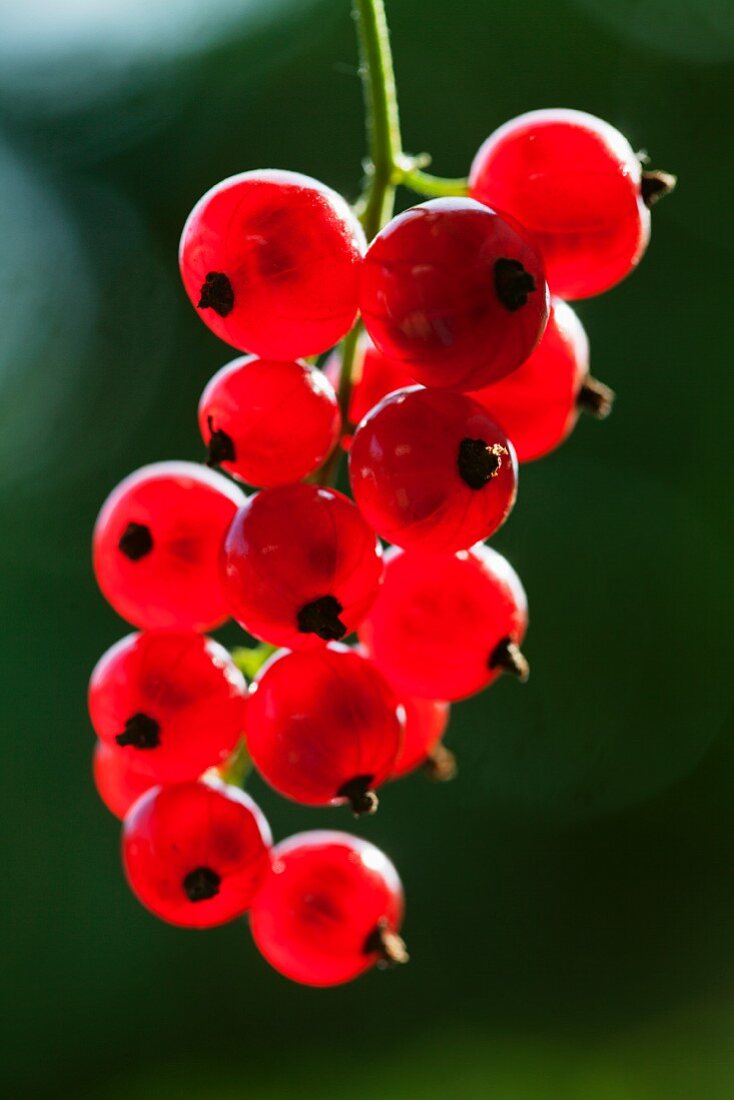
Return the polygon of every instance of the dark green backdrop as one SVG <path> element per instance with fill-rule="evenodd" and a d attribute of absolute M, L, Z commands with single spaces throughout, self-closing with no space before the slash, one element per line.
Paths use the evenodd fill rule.
<path fill-rule="evenodd" d="M 195 317 L 178 283 L 175 247 L 192 201 L 221 176 L 262 165 L 308 172 L 355 197 L 363 152 L 360 91 L 347 0 L 257 4 L 224 0 L 49 4 L 28 0 L 25 5 L 0 4 L 6 32 L 0 48 L 0 431 L 3 855 L 2 1067 L 11 1095 L 96 1100 L 231 1100 L 246 1097 L 496 1097 L 500 1100 L 728 1099 L 734 1092 L 734 877 L 731 636 L 732 466 L 731 458 L 732 140 L 734 5 L 710 0 L 530 0 L 516 5 L 478 0 L 393 0 L 390 7 L 406 146 L 432 152 L 437 173 L 463 175 L 479 142 L 503 119 L 536 106 L 572 105 L 606 117 L 681 179 L 678 193 L 655 211 L 651 251 L 637 274 L 609 295 L 579 306 L 592 343 L 594 372 L 619 392 L 617 411 L 604 426 L 585 421 L 561 453 L 522 471 L 519 506 L 496 542 L 523 575 L 532 608 L 527 650 L 534 671 L 526 689 L 507 681 L 456 710 L 450 739 L 462 766 L 456 783 L 435 788 L 418 777 L 386 791 L 378 818 L 354 826 L 346 813 L 301 810 L 252 783 L 278 837 L 312 826 L 354 827 L 384 847 L 398 864 L 406 886 L 411 966 L 324 993 L 289 985 L 260 961 L 241 922 L 203 936 L 158 925 L 128 894 L 118 865 L 118 826 L 98 802 L 88 773 L 92 739 L 85 710 L 86 679 L 95 660 L 125 629 L 95 590 L 88 562 L 90 529 L 103 496 L 123 474 L 152 459 L 201 457 L 194 410 L 204 381 L 232 355 Z"/>

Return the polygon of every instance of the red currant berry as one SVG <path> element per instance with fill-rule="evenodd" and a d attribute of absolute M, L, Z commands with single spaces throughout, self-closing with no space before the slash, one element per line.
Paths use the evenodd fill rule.
<path fill-rule="evenodd" d="M 221 466 L 231 474 L 254 486 L 273 486 L 301 480 L 320 466 L 336 445 L 340 428 L 340 417 L 336 394 L 323 372 L 300 362 L 267 360 L 243 356 L 223 367 L 211 380 L 204 391 L 199 406 L 199 426 L 208 450 L 208 464 Z"/>
<path fill-rule="evenodd" d="M 641 164 L 625 137 L 607 123 L 584 112 L 565 109 L 546 109 L 526 113 L 504 124 L 485 141 L 475 157 L 470 174 L 470 192 L 474 198 L 520 221 L 540 248 L 550 289 L 564 298 L 585 298 L 609 289 L 630 273 L 640 260 L 649 241 L 650 214 L 643 200 Z"/>
<path fill-rule="evenodd" d="M 394 218 L 374 239 L 366 255 L 359 300 L 365 326 L 378 349 L 388 358 L 402 362 L 418 383 L 467 391 L 480 388 L 512 372 L 528 357 L 542 335 L 548 316 L 549 298 L 539 254 L 522 230 L 482 204 L 467 198 L 436 199 L 412 208 Z"/>
<path fill-rule="evenodd" d="M 348 801 L 355 813 L 370 813 L 378 806 L 374 790 L 391 775 L 402 740 L 404 714 L 392 690 L 368 658 L 344 646 L 333 645 L 317 650 L 278 653 L 261 671 L 252 686 L 246 712 L 246 743 L 254 765 L 274 790 L 295 801 L 311 805 L 327 805 Z"/>
<path fill-rule="evenodd" d="M 137 768 L 137 761 L 121 748 L 99 740 L 95 746 L 93 757 L 93 778 L 100 797 L 109 810 L 121 821 L 138 797 L 155 785 L 156 781 L 153 777 Z"/>
<path fill-rule="evenodd" d="M 102 740 L 120 747 L 137 768 L 163 782 L 194 780 L 210 767 L 221 765 L 231 754 L 243 732 L 246 683 L 227 651 L 218 643 L 194 633 L 148 632 L 126 636 L 103 655 L 92 673 L 89 691 L 89 709 L 93 727 Z"/>
<path fill-rule="evenodd" d="M 371 527 L 387 540 L 400 546 L 451 552 L 466 548 L 491 535 L 504 522 L 514 503 L 517 486 L 517 465 L 512 443 L 480 404 L 464 394 L 412 386 L 388 395 L 367 415 L 356 431 L 350 453 L 349 472 L 355 502 Z"/>
<path fill-rule="evenodd" d="M 529 669 L 519 649 L 527 627 L 527 601 L 520 580 L 506 559 L 483 544 L 454 555 L 436 555 L 413 551 L 391 550 L 386 556 L 385 578 L 377 601 L 360 629 L 360 637 L 377 666 L 399 691 L 419 697 L 458 700 L 484 689 L 503 671 L 510 671 L 525 680 Z"/>
<path fill-rule="evenodd" d="M 380 545 L 353 503 L 340 493 L 312 485 L 297 484 L 264 490 L 250 498 L 237 514 L 227 534 L 222 551 L 222 583 L 231 613 L 249 633 L 272 644 L 297 649 L 343 638 L 355 629 L 376 597 L 383 570 Z"/>
<path fill-rule="evenodd" d="M 227 619 L 227 609 L 220 587 L 217 564 L 219 551 L 224 534 L 245 494 L 221 475 L 189 462 L 163 462 L 144 467 L 123 480 L 105 501 L 96 522 L 93 541 L 93 555 L 96 578 L 105 597 L 124 619 L 143 629 L 208 630 Z"/>
<path fill-rule="evenodd" d="M 580 410 L 587 410 L 602 418 L 610 413 L 614 395 L 606 386 L 589 377 L 589 344 L 583 326 L 571 307 L 558 298 L 554 298 L 548 324 L 541 342 L 526 362 L 508 377 L 471 395 L 484 406 L 503 428 L 514 444 L 519 461 L 526 462 L 542 457 L 560 445 L 574 429 Z"/>
<path fill-rule="evenodd" d="M 402 922 L 404 906 L 402 886 L 395 867 L 381 851 L 367 841 L 341 832 L 320 830 L 298 834 L 279 844 L 273 851 L 272 868 L 252 905 L 250 924 L 255 944 L 268 962 L 285 977 L 309 986 L 331 986 L 350 981 L 374 966 L 408 961 L 404 943 L 397 934 Z"/>
<path fill-rule="evenodd" d="M 249 907 L 270 866 L 271 835 L 267 822 L 256 804 L 240 789 L 213 780 L 152 788 L 135 803 L 124 822 L 122 845 L 123 864 L 129 885 L 141 903 L 158 917 L 175 925 L 200 928 L 216 926 L 242 915 Z"/>
<path fill-rule="evenodd" d="M 413 379 L 403 364 L 388 359 L 379 352 L 364 332 L 360 337 L 352 380 L 348 416 L 348 425 L 344 425 L 345 429 L 358 424 L 383 397 L 392 392 L 412 385 Z M 335 387 L 338 385 L 341 362 L 340 352 L 334 352 L 329 358 L 324 366 L 324 372 Z M 351 443 L 351 435 L 344 435 L 341 442 L 344 449 L 349 450 Z"/>
<path fill-rule="evenodd" d="M 431 764 L 434 753 L 439 747 L 442 751 L 435 756 L 435 772 L 444 771 L 440 778 L 450 778 L 445 772 L 450 769 L 453 775 L 453 757 L 440 743 L 448 725 L 450 710 L 449 703 L 413 697 L 404 697 L 402 701 L 405 711 L 405 727 L 403 743 L 392 771 L 392 780 L 402 777 L 424 764 Z"/>
<path fill-rule="evenodd" d="M 240 349 L 273 359 L 291 359 L 323 352 L 339 341 L 353 325 L 357 313 L 358 283 L 365 242 L 362 229 L 346 202 L 331 189 L 306 175 L 278 170 L 259 170 L 238 174 L 219 183 L 199 200 L 185 224 L 180 245 L 180 267 L 186 291 L 203 320 L 222 339 Z"/>

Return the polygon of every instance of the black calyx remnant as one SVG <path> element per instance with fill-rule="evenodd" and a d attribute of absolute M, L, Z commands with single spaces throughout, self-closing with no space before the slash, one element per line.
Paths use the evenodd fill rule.
<path fill-rule="evenodd" d="M 209 272 L 206 276 L 205 281 L 201 288 L 198 308 L 203 309 L 210 308 L 220 316 L 225 317 L 231 312 L 234 306 L 234 294 L 231 282 L 225 274 L 217 272 Z"/>
<path fill-rule="evenodd" d="M 368 935 L 363 948 L 365 954 L 372 955 L 376 953 L 378 957 L 377 965 L 382 968 L 407 963 L 409 958 L 405 943 L 399 935 L 392 929 L 386 918 L 381 918 L 372 932 Z"/>
<path fill-rule="evenodd" d="M 502 464 L 502 456 L 508 454 L 507 449 L 499 444 L 488 445 L 483 439 L 477 439 L 465 438 L 460 442 L 457 463 L 460 476 L 471 489 L 480 490 L 493 478 L 497 476 Z"/>
<path fill-rule="evenodd" d="M 233 462 L 237 459 L 233 441 L 229 435 L 223 431 L 215 429 L 212 416 L 208 416 L 207 420 L 210 437 L 208 445 L 206 465 L 210 467 L 218 466 L 223 462 Z"/>
<path fill-rule="evenodd" d="M 488 667 L 493 670 L 500 669 L 504 672 L 514 676 L 522 683 L 528 681 L 530 670 L 527 660 L 517 644 L 509 635 L 500 641 L 490 655 L 488 662 Z"/>
<path fill-rule="evenodd" d="M 494 279 L 495 291 L 500 302 L 507 310 L 514 312 L 527 304 L 529 294 L 537 289 L 536 281 L 518 260 L 510 258 L 500 258 L 494 264 Z"/>
<path fill-rule="evenodd" d="M 675 189 L 677 182 L 677 177 L 673 174 L 661 171 L 643 171 L 641 185 L 641 194 L 644 204 L 649 208 L 668 195 Z"/>
<path fill-rule="evenodd" d="M 215 871 L 208 867 L 201 866 L 188 873 L 184 878 L 182 883 L 185 894 L 191 902 L 195 903 L 211 899 L 219 893 L 221 878 Z"/>
<path fill-rule="evenodd" d="M 119 746 L 132 746 L 138 749 L 145 750 L 156 749 L 160 744 L 160 727 L 158 722 L 144 713 L 138 712 L 126 720 L 124 732 L 117 735 L 115 739 Z"/>
<path fill-rule="evenodd" d="M 360 775 L 346 783 L 336 792 L 338 797 L 347 799 L 355 817 L 372 814 L 376 812 L 379 802 L 378 797 L 374 791 L 368 788 L 374 779 L 374 775 Z"/>
<path fill-rule="evenodd" d="M 148 526 L 133 522 L 129 522 L 118 542 L 118 549 L 131 561 L 138 561 L 150 553 L 153 547 L 153 538 Z"/>
<path fill-rule="evenodd" d="M 344 637 L 348 630 L 339 617 L 343 609 L 341 604 L 333 595 L 327 595 L 313 600 L 303 606 L 297 613 L 297 622 L 298 630 L 303 633 L 313 633 L 326 641 L 337 641 Z"/>

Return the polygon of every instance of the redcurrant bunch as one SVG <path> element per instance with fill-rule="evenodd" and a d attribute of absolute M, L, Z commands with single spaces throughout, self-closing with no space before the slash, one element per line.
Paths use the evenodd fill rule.
<path fill-rule="evenodd" d="M 606 291 L 635 268 L 649 240 L 651 203 L 672 188 L 673 177 L 646 171 L 624 138 L 608 124 L 575 110 L 538 110 L 507 123 L 483 142 L 466 180 L 440 180 L 402 151 L 382 0 L 355 0 L 371 118 L 372 169 L 356 209 L 325 185 L 295 172 L 250 170 L 216 184 L 195 206 L 184 226 L 179 259 L 186 292 L 209 329 L 245 354 L 222 367 L 205 388 L 197 413 L 207 463 L 163 462 L 138 470 L 114 489 L 100 511 L 92 543 L 98 586 L 121 617 L 138 629 L 108 649 L 92 673 L 88 707 L 97 739 L 92 766 L 100 798 L 123 823 L 123 863 L 130 886 L 143 905 L 163 920 L 189 927 L 210 927 L 248 913 L 256 946 L 277 971 L 313 987 L 340 984 L 373 967 L 404 961 L 402 886 L 390 860 L 366 841 L 340 832 L 303 832 L 272 848 L 269 826 L 242 786 L 251 765 L 276 792 L 305 806 L 348 805 L 357 816 L 377 809 L 377 788 L 420 767 L 437 779 L 454 775 L 454 757 L 443 744 L 451 704 L 487 688 L 505 672 L 526 681 L 529 665 L 521 650 L 528 624 L 526 592 L 509 562 L 485 543 L 509 516 L 517 494 L 518 464 L 544 456 L 567 439 L 582 408 L 607 416 L 614 394 L 589 376 L 589 342 L 566 300 Z M 232 617 L 257 643 L 229 652 L 206 634 Z M 396 184 L 428 199 L 392 217 Z M 347 449 L 352 500 L 334 488 Z"/>

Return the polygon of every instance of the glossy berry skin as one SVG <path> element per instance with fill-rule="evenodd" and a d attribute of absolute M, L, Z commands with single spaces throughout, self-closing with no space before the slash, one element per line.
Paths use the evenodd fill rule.
<path fill-rule="evenodd" d="M 467 548 L 495 532 L 507 517 L 515 501 L 517 486 L 517 466 L 512 443 L 482 405 L 463 394 L 412 386 L 388 395 L 363 419 L 354 436 L 349 459 L 350 480 L 355 501 L 369 525 L 385 539 L 401 547 L 450 552 Z"/>
<path fill-rule="evenodd" d="M 391 550 L 386 556 L 385 580 L 377 601 L 360 630 L 360 637 L 372 659 L 396 688 L 407 695 L 456 701 L 483 690 L 499 676 L 506 663 L 504 654 L 508 646 L 520 646 L 527 627 L 527 601 L 520 580 L 506 559 L 483 544 L 454 555 L 436 555 L 419 552 Z"/>
<path fill-rule="evenodd" d="M 366 254 L 360 294 L 360 306 L 366 329 L 378 349 L 388 358 L 403 363 L 417 383 L 466 391 L 478 389 L 510 373 L 526 359 L 540 339 L 547 320 L 549 304 L 547 287 L 539 254 L 522 229 L 471 198 L 432 199 L 395 217 L 376 237 Z"/>
<path fill-rule="evenodd" d="M 285 977 L 306 985 L 322 987 L 338 985 L 351 980 L 384 961 L 386 952 L 380 945 L 395 937 L 402 923 L 404 903 L 402 886 L 395 867 L 381 851 L 365 840 L 337 831 L 310 831 L 290 837 L 274 848 L 272 868 L 254 901 L 249 918 L 255 944 L 268 962 Z"/>
<path fill-rule="evenodd" d="M 156 780 L 149 774 L 136 767 L 137 762 L 123 749 L 113 744 L 97 741 L 93 755 L 93 778 L 100 798 L 113 815 L 122 820 L 135 801 L 144 793 L 156 784 Z"/>
<path fill-rule="evenodd" d="M 97 518 L 93 539 L 93 560 L 96 579 L 106 599 L 123 618 L 142 629 L 187 630 L 208 630 L 220 624 L 229 616 L 219 583 L 217 562 L 222 539 L 238 507 L 246 500 L 243 493 L 223 476 L 193 463 L 173 461 L 143 467 L 122 481 L 107 498 Z"/>
<path fill-rule="evenodd" d="M 311 485 L 296 484 L 264 490 L 250 498 L 238 512 L 227 533 L 221 556 L 222 585 L 231 615 L 251 634 L 271 644 L 295 649 L 324 645 L 324 641 L 339 640 L 355 629 L 375 599 L 383 572 L 380 544 L 353 503 L 336 491 Z"/>
<path fill-rule="evenodd" d="M 89 689 L 89 711 L 95 731 L 102 740 L 118 748 L 132 765 L 163 783 L 197 779 L 207 768 L 221 765 L 235 748 L 243 732 L 246 683 L 227 651 L 218 643 L 194 633 L 146 632 L 127 636 L 106 652 L 93 671 Z"/>
<path fill-rule="evenodd" d="M 582 387 L 589 374 L 589 343 L 583 326 L 571 307 L 560 299 L 554 297 L 549 322 L 541 342 L 526 362 L 508 377 L 473 394 L 503 428 L 512 441 L 520 462 L 531 461 L 542 457 L 560 445 L 572 431 L 578 419 Z"/>
<path fill-rule="evenodd" d="M 447 728 L 450 714 L 450 704 L 441 701 L 405 696 L 402 700 L 406 717 L 403 744 L 394 765 L 391 778 L 398 779 L 412 772 L 426 761 L 440 742 Z"/>
<path fill-rule="evenodd" d="M 531 111 L 506 123 L 488 137 L 476 155 L 470 173 L 470 195 L 489 206 L 520 221 L 537 245 L 542 255 L 549 286 L 554 294 L 570 299 L 583 298 L 608 290 L 632 271 L 644 253 L 650 235 L 650 215 L 641 195 L 642 175 L 640 161 L 623 135 L 609 124 L 585 112 L 563 109 Z"/>
<path fill-rule="evenodd" d="M 293 359 L 323 352 L 339 341 L 354 324 L 357 308 L 359 275 L 365 247 L 363 231 L 344 199 L 317 180 L 301 174 L 277 170 L 261 170 L 242 173 L 223 180 L 204 195 L 191 212 L 182 232 L 179 255 L 182 277 L 188 295 L 200 316 L 217 336 L 241 350 L 274 359 Z"/>
<path fill-rule="evenodd" d="M 123 864 L 129 885 L 140 902 L 159 918 L 172 924 L 192 928 L 212 927 L 234 919 L 247 911 L 257 890 L 269 870 L 271 837 L 267 822 L 253 800 L 239 789 L 214 780 L 152 788 L 136 802 L 124 821 L 122 841 Z"/>
<path fill-rule="evenodd" d="M 334 388 L 322 372 L 301 362 L 268 360 L 251 356 L 236 359 L 224 367 L 212 378 L 202 394 L 198 414 L 200 431 L 208 449 L 209 465 L 219 465 L 230 474 L 254 486 L 267 487 L 301 480 L 319 467 L 331 452 L 339 437 L 340 415 Z"/>
<path fill-rule="evenodd" d="M 356 813 L 372 811 L 377 803 L 371 792 L 391 775 L 402 742 L 404 713 L 395 694 L 368 658 L 345 646 L 332 644 L 322 649 L 297 652 L 281 651 L 261 670 L 253 683 L 246 711 L 246 741 L 254 765 L 271 786 L 289 799 L 310 805 L 327 805 L 348 801 Z"/>

